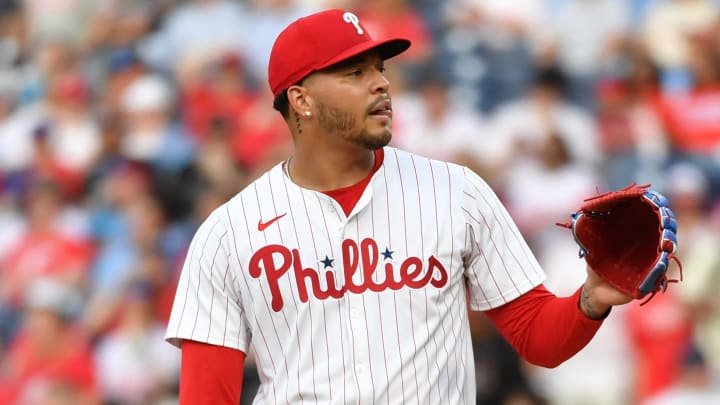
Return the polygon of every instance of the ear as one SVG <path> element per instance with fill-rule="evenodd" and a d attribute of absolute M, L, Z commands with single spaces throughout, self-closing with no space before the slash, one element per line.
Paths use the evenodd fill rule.
<path fill-rule="evenodd" d="M 307 112 L 311 112 L 313 106 L 313 102 L 312 98 L 305 87 L 298 85 L 293 85 L 288 88 L 287 93 L 290 109 L 296 113 L 301 116 L 307 116 Z"/>

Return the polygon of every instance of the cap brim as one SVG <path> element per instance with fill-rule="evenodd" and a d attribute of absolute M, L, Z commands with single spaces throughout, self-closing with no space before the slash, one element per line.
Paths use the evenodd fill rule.
<path fill-rule="evenodd" d="M 383 60 L 384 60 L 394 57 L 408 49 L 411 45 L 410 40 L 399 38 L 394 38 L 378 41 L 372 41 L 364 42 L 348 49 L 325 62 L 315 69 L 315 71 L 324 69 L 353 57 L 372 50 L 377 50 Z"/>

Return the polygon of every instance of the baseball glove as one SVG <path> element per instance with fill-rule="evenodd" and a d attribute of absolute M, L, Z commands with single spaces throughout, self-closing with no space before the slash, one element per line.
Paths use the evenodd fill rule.
<path fill-rule="evenodd" d="M 557 224 L 571 229 L 575 240 L 580 248 L 579 256 L 585 259 L 588 266 L 613 287 L 635 299 L 640 299 L 650 294 L 644 304 L 648 302 L 659 291 L 665 292 L 668 283 L 679 281 L 667 279 L 667 270 L 671 259 L 677 263 L 680 270 L 680 280 L 682 280 L 682 265 L 675 255 L 677 244 L 675 215 L 669 207 L 668 200 L 658 192 L 650 189 L 650 185 L 638 186 L 634 183 L 624 189 L 605 193 L 585 200 L 579 210 L 571 215 L 571 221 Z"/>

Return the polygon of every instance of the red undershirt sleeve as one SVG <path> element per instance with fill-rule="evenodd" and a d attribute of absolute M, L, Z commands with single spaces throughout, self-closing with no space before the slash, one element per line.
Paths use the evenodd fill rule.
<path fill-rule="evenodd" d="M 225 347 L 187 340 L 183 340 L 181 344 L 182 357 L 181 362 L 179 397 L 179 405 L 229 404 L 234 405 L 239 405 L 242 387 L 244 362 L 246 355 L 241 351 Z"/>
<path fill-rule="evenodd" d="M 556 367 L 582 349 L 594 337 L 602 322 L 588 319 L 578 307 L 581 288 L 577 290 L 572 296 L 559 298 L 540 285 L 522 296 L 500 307 L 485 312 L 502 335 L 524 359 L 533 364 L 551 368 Z"/>

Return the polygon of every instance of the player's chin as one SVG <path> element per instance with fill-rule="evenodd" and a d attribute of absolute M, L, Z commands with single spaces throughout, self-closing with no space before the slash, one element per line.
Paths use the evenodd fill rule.
<path fill-rule="evenodd" d="M 367 131 L 366 134 L 362 138 L 362 142 L 365 147 L 369 149 L 374 150 L 382 148 L 388 145 L 392 137 L 391 131 L 388 129 L 381 129 L 383 130 Z"/>
<path fill-rule="evenodd" d="M 392 117 L 381 115 L 369 115 L 367 119 L 366 126 L 366 130 L 372 133 L 386 132 L 390 133 L 392 126 Z"/>

